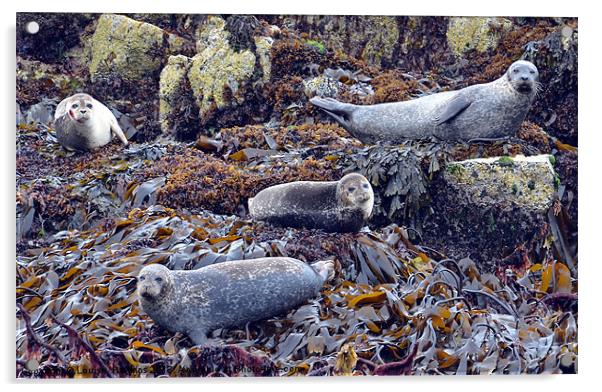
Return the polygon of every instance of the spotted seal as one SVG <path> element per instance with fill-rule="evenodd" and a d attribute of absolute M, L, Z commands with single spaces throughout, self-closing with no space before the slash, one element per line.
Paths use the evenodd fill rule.
<path fill-rule="evenodd" d="M 173 271 L 158 263 L 146 266 L 138 273 L 137 292 L 142 309 L 161 327 L 170 331 L 186 333 L 196 345 L 206 343 L 207 333 L 215 329 L 242 326 L 249 322 L 276 316 L 292 309 L 318 294 L 324 283 L 334 276 L 334 264 L 331 260 L 315 262 L 312 266 L 296 259 L 285 257 L 271 257 L 248 260 L 231 261 L 210 265 L 196 270 L 182 271 Z"/>
<path fill-rule="evenodd" d="M 63 99 L 56 108 L 54 119 L 54 124 L 58 141 L 68 150 L 75 150 L 86 151 L 101 147 L 109 143 L 115 134 L 125 146 L 129 144 L 114 115 L 106 106 L 89 95 L 83 93 L 79 93 Z"/>
<path fill-rule="evenodd" d="M 540 87 L 538 69 L 530 62 L 522 60 L 513 63 L 504 75 L 492 82 L 474 85 L 458 90 L 438 93 L 407 101 L 363 106 L 339 102 L 331 98 L 314 97 L 309 102 L 321 108 L 336 120 L 355 137 L 366 143 L 384 142 L 399 143 L 409 139 L 418 139 L 432 136 L 445 140 L 499 139 L 514 135 L 527 113 Z"/>
<path fill-rule="evenodd" d="M 357 232 L 365 225 L 372 212 L 374 201 L 374 195 L 371 185 L 365 177 L 356 173 L 346 175 L 338 181 L 319 182 L 315 181 L 301 181 L 282 184 L 270 187 L 261 191 L 253 198 L 249 200 L 249 212 L 254 219 L 266 221 L 279 226 L 315 228 L 331 232 Z"/>

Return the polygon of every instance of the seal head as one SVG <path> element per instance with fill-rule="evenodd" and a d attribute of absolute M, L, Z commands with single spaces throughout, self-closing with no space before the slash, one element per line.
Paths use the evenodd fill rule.
<path fill-rule="evenodd" d="M 149 301 L 157 301 L 157 299 L 164 297 L 170 294 L 173 288 L 172 276 L 169 270 L 165 266 L 158 264 L 154 264 L 145 267 L 140 273 L 138 277 L 137 290 L 139 296 Z"/>
<path fill-rule="evenodd" d="M 354 209 L 359 208 L 362 212 L 363 218 L 367 220 L 371 215 L 374 204 L 374 194 L 371 185 L 363 175 L 356 173 L 352 173 L 346 175 L 338 181 L 336 190 L 337 200 L 339 200 L 341 207 Z"/>
<path fill-rule="evenodd" d="M 513 63 L 506 72 L 506 76 L 511 86 L 518 92 L 524 94 L 529 94 L 539 89 L 539 74 L 538 70 L 534 64 L 528 61 L 520 60 Z"/>

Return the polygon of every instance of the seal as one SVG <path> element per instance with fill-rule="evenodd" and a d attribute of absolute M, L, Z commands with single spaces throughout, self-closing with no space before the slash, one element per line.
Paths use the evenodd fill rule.
<path fill-rule="evenodd" d="M 357 232 L 365 225 L 372 212 L 374 201 L 374 195 L 371 185 L 363 175 L 356 173 L 346 175 L 338 181 L 319 182 L 315 181 L 301 181 L 282 184 L 270 187 L 261 191 L 253 198 L 249 199 L 249 213 L 255 219 L 265 221 L 279 226 L 321 229 L 330 232 Z"/>
<path fill-rule="evenodd" d="M 172 332 L 182 332 L 189 336 L 196 345 L 203 344 L 207 342 L 207 333 L 215 329 L 243 326 L 248 322 L 261 320 L 279 315 L 292 309 L 318 294 L 325 282 L 334 277 L 334 264 L 332 260 L 320 261 L 310 265 L 294 258 L 282 257 L 270 257 L 256 259 L 231 261 L 210 265 L 196 270 L 182 271 L 172 271 L 160 264 L 147 265 L 138 273 L 137 292 L 142 309 L 161 327 Z"/>
<path fill-rule="evenodd" d="M 309 102 L 321 108 L 338 122 L 353 136 L 365 143 L 383 142 L 397 144 L 409 139 L 418 139 L 432 136 L 444 140 L 500 139 L 513 136 L 524 119 L 540 87 L 538 69 L 530 62 L 522 60 L 513 63 L 504 75 L 492 82 L 474 85 L 458 90 L 437 93 L 408 101 L 361 106 L 340 102 L 331 98 L 313 97 Z"/>
<path fill-rule="evenodd" d="M 83 93 L 79 93 L 66 98 L 60 102 L 56 109 L 54 119 L 54 125 L 59 143 L 65 148 L 69 150 L 73 150 L 86 151 L 101 147 L 109 143 L 115 134 L 125 146 L 129 144 L 114 115 L 106 106 L 89 95 Z"/>

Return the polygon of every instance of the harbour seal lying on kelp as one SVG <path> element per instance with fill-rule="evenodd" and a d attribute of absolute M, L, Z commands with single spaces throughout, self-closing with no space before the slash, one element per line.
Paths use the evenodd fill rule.
<path fill-rule="evenodd" d="M 137 292 L 142 309 L 161 327 L 170 331 L 186 333 L 196 345 L 206 343 L 207 333 L 215 329 L 242 326 L 249 322 L 276 316 L 294 308 L 318 294 L 324 283 L 334 277 L 334 263 L 330 260 L 317 262 L 310 265 L 296 259 L 284 257 L 273 257 L 248 260 L 237 260 L 210 265 L 196 270 L 182 271 L 172 271 L 160 264 L 154 264 L 144 267 L 138 275 Z"/>
<path fill-rule="evenodd" d="M 276 225 L 288 227 L 302 227 L 320 229 L 331 232 L 357 232 L 365 225 L 372 212 L 374 201 L 373 189 L 367 179 L 360 174 L 353 173 L 346 175 L 338 181 L 319 182 L 315 181 L 301 181 L 282 184 L 270 187 L 261 191 L 253 198 L 249 200 L 249 213 L 255 219 L 265 221 Z"/>
<path fill-rule="evenodd" d="M 321 108 L 336 120 L 355 137 L 366 143 L 386 142 L 399 143 L 409 139 L 418 139 L 432 136 L 445 140 L 495 139 L 513 136 L 524 119 L 539 89 L 538 70 L 531 62 L 521 60 L 513 63 L 502 77 L 492 82 L 470 86 L 459 90 L 438 93 L 407 101 L 363 106 L 339 102 L 331 98 L 314 97 L 309 102 Z"/>
<path fill-rule="evenodd" d="M 127 146 L 128 142 L 113 113 L 104 105 L 89 95 L 83 93 L 79 93 L 63 99 L 57 107 L 54 118 L 54 124 L 58 141 L 68 150 L 75 150 L 86 151 L 101 147 L 107 144 L 111 141 L 114 133 L 120 139 L 123 144 Z"/>

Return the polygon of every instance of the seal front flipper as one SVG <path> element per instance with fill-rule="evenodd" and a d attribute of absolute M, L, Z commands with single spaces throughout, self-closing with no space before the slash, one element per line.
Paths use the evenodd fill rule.
<path fill-rule="evenodd" d="M 434 120 L 436 125 L 438 126 L 453 119 L 454 118 L 471 105 L 472 101 L 468 99 L 462 94 L 457 94 L 447 101 L 439 110 L 439 114 L 437 114 Z"/>
<path fill-rule="evenodd" d="M 107 108 L 107 110 L 110 115 L 110 126 L 111 132 L 119 138 L 122 143 L 126 146 L 129 144 L 127 139 L 124 133 L 120 127 L 118 122 L 116 118 L 112 112 Z"/>

